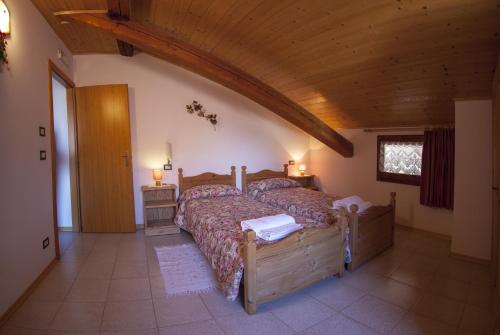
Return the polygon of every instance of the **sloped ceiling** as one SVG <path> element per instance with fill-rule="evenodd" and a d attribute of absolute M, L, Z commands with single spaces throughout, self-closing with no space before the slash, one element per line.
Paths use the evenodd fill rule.
<path fill-rule="evenodd" d="M 316 116 L 332 128 L 409 126 L 453 123 L 453 98 L 491 96 L 493 75 L 500 46 L 500 0 L 436 0 L 432 1 L 386 0 L 347 1 L 331 0 L 270 1 L 265 0 L 132 0 L 131 20 L 154 26 L 244 71 L 275 89 Z M 107 0 L 32 0 L 74 54 L 118 52 L 115 38 L 96 29 L 77 23 L 61 25 L 53 15 L 56 11 L 82 9 L 107 9 Z"/>

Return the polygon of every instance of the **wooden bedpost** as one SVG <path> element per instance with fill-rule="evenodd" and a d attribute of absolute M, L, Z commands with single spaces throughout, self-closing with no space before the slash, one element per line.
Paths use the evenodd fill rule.
<path fill-rule="evenodd" d="M 349 226 L 350 230 L 349 243 L 351 254 L 352 259 L 354 259 L 354 255 L 358 253 L 358 249 L 359 227 L 359 217 L 358 212 L 359 208 L 357 204 L 352 204 L 349 209 L 350 210 L 349 217 L 349 221 L 350 225 Z M 349 265 L 349 269 L 351 269 L 353 265 L 352 262 Z M 355 263 L 354 266 L 358 266 Z"/>
<path fill-rule="evenodd" d="M 245 309 L 248 314 L 255 314 L 257 309 L 256 296 L 256 292 L 257 278 L 256 274 L 257 270 L 256 265 L 256 242 L 255 244 L 256 235 L 255 231 L 251 230 L 245 230 L 244 233 L 244 239 L 243 248 L 244 252 L 243 256 L 244 266 L 244 301 Z"/>
<path fill-rule="evenodd" d="M 285 163 L 283 166 L 284 166 L 284 172 L 285 178 L 288 177 L 288 164 Z"/>
<path fill-rule="evenodd" d="M 178 170 L 178 176 L 179 196 L 181 196 L 183 191 L 183 170 L 184 169 L 180 168 Z"/>
<path fill-rule="evenodd" d="M 248 168 L 244 165 L 240 168 L 242 169 L 241 176 L 242 181 L 242 185 L 241 185 L 243 193 L 246 193 L 247 191 L 247 174 L 246 169 Z"/>
<path fill-rule="evenodd" d="M 346 235 L 348 224 L 348 217 L 346 211 L 347 210 L 343 207 L 339 209 L 340 221 L 340 225 L 342 242 L 341 245 L 342 249 L 341 254 L 342 260 L 340 263 L 340 268 L 338 274 L 339 277 L 343 277 L 344 273 L 344 267 L 345 253 L 346 247 L 345 249 L 346 239 L 347 241 Z"/>
<path fill-rule="evenodd" d="M 395 228 L 396 210 L 396 192 L 391 192 L 390 195 L 390 204 L 392 207 L 392 226 L 391 243 L 391 247 L 394 243 L 394 236 Z"/>
<path fill-rule="evenodd" d="M 396 192 L 391 192 L 390 195 L 390 203 L 393 208 L 395 208 L 396 204 Z"/>
<path fill-rule="evenodd" d="M 231 166 L 231 174 L 233 186 L 237 187 L 236 186 L 236 168 L 235 166 Z"/>

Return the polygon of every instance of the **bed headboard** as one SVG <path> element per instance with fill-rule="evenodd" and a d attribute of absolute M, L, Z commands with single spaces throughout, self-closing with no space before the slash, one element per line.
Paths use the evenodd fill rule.
<path fill-rule="evenodd" d="M 216 184 L 231 185 L 236 187 L 236 170 L 235 166 L 231 166 L 231 174 L 227 175 L 215 174 L 216 173 L 207 172 L 194 176 L 184 177 L 182 168 L 178 168 L 178 173 L 179 195 L 180 195 L 186 190 L 193 187 L 201 185 L 212 185 Z"/>
<path fill-rule="evenodd" d="M 272 178 L 288 178 L 288 164 L 283 164 L 284 168 L 283 171 L 274 171 L 267 169 L 254 173 L 246 173 L 247 166 L 242 166 L 242 171 L 241 175 L 242 187 L 243 192 L 247 192 L 247 185 L 252 182 L 255 181 Z"/>

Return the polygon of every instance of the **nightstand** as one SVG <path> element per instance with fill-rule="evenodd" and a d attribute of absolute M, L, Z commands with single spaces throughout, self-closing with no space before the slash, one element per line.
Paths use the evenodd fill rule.
<path fill-rule="evenodd" d="M 165 184 L 161 186 L 142 186 L 141 188 L 143 199 L 143 216 L 145 232 L 145 236 L 172 234 L 180 233 L 180 229 L 175 225 L 174 220 L 177 211 L 176 192 L 176 185 L 170 184 Z"/>
<path fill-rule="evenodd" d="M 300 176 L 292 175 L 294 176 L 289 176 L 288 178 L 296 181 L 302 185 L 302 187 L 313 190 L 317 191 L 320 189 L 319 188 L 315 186 L 314 179 L 315 176 L 313 175 L 308 175 Z"/>

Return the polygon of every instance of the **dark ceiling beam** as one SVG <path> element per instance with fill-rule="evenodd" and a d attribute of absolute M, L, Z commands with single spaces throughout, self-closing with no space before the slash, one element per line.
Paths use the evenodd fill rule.
<path fill-rule="evenodd" d="M 134 46 L 128 43 L 121 40 L 117 40 L 117 44 L 119 51 L 119 52 L 122 56 L 131 57 L 134 55 Z"/>
<path fill-rule="evenodd" d="M 107 0 L 108 6 L 108 16 L 115 20 L 119 20 L 128 21 L 130 18 L 130 0 Z M 134 55 L 134 47 L 133 45 L 118 39 L 117 44 L 119 52 L 122 56 L 131 57 Z"/>
<path fill-rule="evenodd" d="M 239 69 L 209 54 L 156 29 L 133 21 L 113 20 L 109 16 L 101 14 L 77 13 L 70 13 L 65 15 L 65 19 L 86 24 L 113 35 L 118 39 L 133 45 L 146 52 L 173 63 L 216 82 L 243 95 L 265 107 L 317 139 L 345 157 L 353 157 L 353 144 L 341 135 L 324 123 L 318 118 L 296 103 L 273 88 Z"/>
<path fill-rule="evenodd" d="M 108 6 L 108 14 L 111 18 L 121 20 L 129 20 L 130 18 L 130 0 L 107 0 Z"/>

